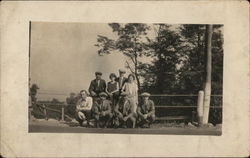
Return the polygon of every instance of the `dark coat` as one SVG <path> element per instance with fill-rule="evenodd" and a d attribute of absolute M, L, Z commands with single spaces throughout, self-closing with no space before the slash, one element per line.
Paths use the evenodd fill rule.
<path fill-rule="evenodd" d="M 111 101 L 107 100 L 103 100 L 105 101 L 96 102 L 94 103 L 93 112 L 94 115 L 98 115 L 102 112 L 103 112 L 106 114 L 104 115 L 111 114 L 111 103 L 112 105 Z"/>
<path fill-rule="evenodd" d="M 115 108 L 115 113 L 120 114 L 122 114 L 124 116 L 128 116 L 133 115 L 133 107 L 131 103 L 130 105 L 130 103 L 127 99 L 125 102 L 121 100 L 120 99 Z"/>
<path fill-rule="evenodd" d="M 150 114 L 149 115 L 155 114 L 155 106 L 153 101 L 152 100 L 148 100 L 148 103 L 146 104 L 144 103 L 140 103 L 137 108 L 137 111 L 138 115 Z"/>
<path fill-rule="evenodd" d="M 121 82 L 121 85 L 120 82 L 120 77 L 119 77 L 117 78 L 116 79 L 117 83 L 118 81 L 119 89 L 121 90 L 125 83 L 125 81 L 126 83 L 128 79 L 125 77 L 124 76 Z"/>
<path fill-rule="evenodd" d="M 97 81 L 96 79 L 95 79 L 91 81 L 89 88 L 89 92 L 92 96 L 92 92 L 95 92 L 98 96 L 99 94 L 99 93 L 107 91 L 106 90 L 106 84 L 105 80 L 101 79 L 100 80 L 99 87 Z"/>

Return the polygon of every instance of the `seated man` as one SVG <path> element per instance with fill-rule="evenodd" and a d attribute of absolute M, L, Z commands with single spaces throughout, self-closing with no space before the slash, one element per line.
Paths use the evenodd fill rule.
<path fill-rule="evenodd" d="M 76 119 L 82 127 L 83 122 L 86 121 L 87 121 L 87 125 L 89 126 L 90 125 L 90 121 L 89 123 L 91 116 L 92 102 L 92 98 L 87 96 L 87 91 L 85 90 L 81 90 L 80 93 L 80 97 L 76 104 Z"/>
<path fill-rule="evenodd" d="M 137 113 L 139 117 L 138 120 L 138 125 L 142 127 L 145 127 L 145 123 L 146 125 L 147 123 L 149 128 L 151 124 L 152 124 L 155 119 L 155 108 L 154 103 L 153 101 L 149 99 L 150 94 L 145 92 L 140 95 L 144 98 L 142 98 L 142 103 L 140 103 L 137 109 Z"/>
<path fill-rule="evenodd" d="M 95 101 L 95 98 L 98 98 L 100 93 L 103 92 L 107 91 L 106 90 L 106 84 L 105 80 L 104 80 L 101 78 L 102 74 L 101 72 L 96 72 L 95 74 L 96 78 L 95 79 L 91 81 L 89 88 L 89 92 L 90 94 L 93 98 Z"/>
<path fill-rule="evenodd" d="M 115 119 L 114 121 L 115 127 L 121 127 L 125 128 L 132 124 L 131 128 L 135 128 L 136 118 L 136 113 L 133 112 L 133 104 L 130 104 L 129 100 L 128 99 L 127 94 L 123 92 L 122 94 L 121 92 L 121 97 L 116 106 L 114 110 L 115 115 Z"/>
<path fill-rule="evenodd" d="M 111 108 L 111 101 L 110 101 L 106 99 L 108 95 L 106 93 L 102 92 L 98 95 L 100 96 L 100 100 L 99 101 L 95 101 L 95 104 L 93 108 L 93 114 L 96 122 L 96 126 L 97 128 L 102 127 L 106 128 L 109 124 L 112 117 Z"/>

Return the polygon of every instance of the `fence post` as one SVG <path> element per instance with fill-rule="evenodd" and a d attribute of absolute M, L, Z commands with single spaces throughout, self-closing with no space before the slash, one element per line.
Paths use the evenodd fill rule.
<path fill-rule="evenodd" d="M 62 111 L 61 120 L 64 121 L 64 105 L 62 105 Z"/>
<path fill-rule="evenodd" d="M 43 104 L 43 109 L 44 107 L 43 113 L 44 111 L 45 120 L 48 120 L 47 111 L 46 106 L 47 105 Z"/>
<path fill-rule="evenodd" d="M 203 107 L 204 95 L 204 91 L 200 90 L 202 91 L 199 91 L 198 95 L 197 108 L 198 122 L 198 123 L 200 127 L 203 123 Z"/>

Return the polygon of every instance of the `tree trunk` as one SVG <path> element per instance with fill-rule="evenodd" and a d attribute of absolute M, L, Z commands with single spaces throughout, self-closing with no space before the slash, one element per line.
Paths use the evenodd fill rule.
<path fill-rule="evenodd" d="M 204 103 L 203 120 L 203 124 L 207 124 L 209 119 L 210 100 L 211 96 L 211 80 L 212 62 L 212 43 L 212 37 L 213 25 L 206 25 L 206 57 L 207 55 L 206 64 L 206 79 L 204 93 Z"/>
<path fill-rule="evenodd" d="M 138 68 L 137 70 L 138 66 L 138 63 L 137 56 L 135 56 L 135 76 L 137 83 L 139 92 L 140 92 L 140 88 L 141 88 L 139 77 L 138 72 Z"/>

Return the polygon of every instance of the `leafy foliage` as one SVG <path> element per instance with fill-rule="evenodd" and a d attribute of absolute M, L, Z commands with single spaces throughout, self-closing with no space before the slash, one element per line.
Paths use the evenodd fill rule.
<path fill-rule="evenodd" d="M 205 33 L 205 25 L 195 25 L 191 24 L 185 25 L 177 25 L 173 30 L 173 25 L 159 24 L 155 24 L 152 26 L 145 24 L 123 24 L 113 23 L 109 25 L 119 38 L 115 40 L 102 36 L 98 36 L 97 45 L 100 48 L 98 52 L 100 54 L 108 54 L 115 51 L 123 53 L 131 61 L 126 61 L 127 67 L 131 72 L 135 74 L 140 87 L 142 91 L 148 91 L 155 94 L 198 94 L 198 91 L 203 89 L 206 75 Z M 223 44 L 222 25 L 213 25 L 212 48 L 212 94 L 222 94 L 223 68 Z M 153 98 L 157 104 L 174 105 L 196 105 L 197 97 L 186 97 L 182 98 L 178 97 Z M 211 110 L 210 114 L 211 118 L 214 122 L 221 122 L 221 110 Z M 222 97 L 211 97 L 211 106 L 218 106 L 222 105 Z M 153 61 L 150 63 L 143 62 L 139 60 L 142 57 L 150 57 Z M 149 36 L 148 32 L 155 28 L 155 37 Z M 185 112 L 186 109 L 182 111 Z"/>
<path fill-rule="evenodd" d="M 126 66 L 130 71 L 131 73 L 135 74 L 138 85 L 140 88 L 140 81 L 138 72 L 138 68 L 140 67 L 142 63 L 138 59 L 144 55 L 144 50 L 146 50 L 145 39 L 146 34 L 147 36 L 147 30 L 149 30 L 149 26 L 145 25 L 147 24 L 135 23 L 122 24 L 114 23 L 110 23 L 109 25 L 112 29 L 117 35 L 119 39 L 113 40 L 115 39 L 110 39 L 107 37 L 99 35 L 97 39 L 97 43 L 95 46 L 99 47 L 98 54 L 100 55 L 109 54 L 112 52 L 118 51 L 123 53 L 128 59 L 128 61 L 126 61 Z"/>

